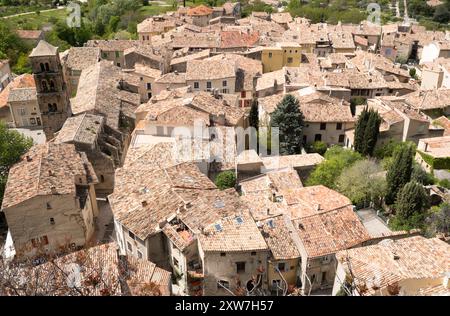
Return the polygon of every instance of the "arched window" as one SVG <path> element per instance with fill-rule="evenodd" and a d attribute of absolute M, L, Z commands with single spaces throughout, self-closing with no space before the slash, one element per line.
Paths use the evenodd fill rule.
<path fill-rule="evenodd" d="M 50 80 L 50 90 L 55 90 L 55 85 L 53 80 Z"/>
<path fill-rule="evenodd" d="M 42 73 L 43 72 L 45 71 L 44 64 L 42 63 L 40 63 L 40 67 Z"/>
<path fill-rule="evenodd" d="M 48 71 L 49 71 L 49 64 L 47 63 L 45 63 L 45 70 Z"/>
<path fill-rule="evenodd" d="M 42 82 L 42 90 L 44 91 L 48 91 L 48 87 L 47 82 L 48 81 L 44 80 Z"/>
<path fill-rule="evenodd" d="M 57 107 L 56 103 L 50 104 L 49 102 L 48 107 L 48 112 L 57 112 Z"/>

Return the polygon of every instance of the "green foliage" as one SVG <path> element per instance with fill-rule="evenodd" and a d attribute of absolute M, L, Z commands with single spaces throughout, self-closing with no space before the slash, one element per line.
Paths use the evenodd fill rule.
<path fill-rule="evenodd" d="M 366 19 L 367 15 L 366 9 L 367 5 L 357 3 L 357 1 L 349 0 L 343 0 L 330 2 L 326 5 L 320 1 L 310 1 L 306 4 L 301 0 L 290 0 L 287 10 L 294 17 L 299 16 L 309 18 L 313 23 L 326 22 L 335 24 L 340 21 L 343 23 L 360 23 L 361 21 Z"/>
<path fill-rule="evenodd" d="M 0 58 L 8 58 L 10 61 L 10 66 L 15 67 L 20 55 L 28 52 L 30 48 L 25 42 L 20 39 L 10 26 L 5 23 L 0 18 Z"/>
<path fill-rule="evenodd" d="M 4 123 L 0 122 L 0 206 L 2 199 L 4 190 L 6 183 L 8 172 L 11 166 L 18 161 L 23 154 L 32 146 L 33 142 L 31 138 L 26 138 L 21 134 L 16 131 L 8 129 Z"/>
<path fill-rule="evenodd" d="M 435 158 L 423 152 L 418 150 L 417 152 L 418 152 L 424 161 L 434 169 L 450 169 L 450 159 L 449 157 Z"/>
<path fill-rule="evenodd" d="M 446 5 L 440 5 L 436 7 L 433 17 L 433 20 L 439 23 L 443 23 L 444 24 L 449 22 L 450 18 L 450 12 Z"/>
<path fill-rule="evenodd" d="M 324 142 L 320 141 L 316 141 L 311 144 L 307 147 L 309 153 L 317 153 L 321 155 L 324 155 L 327 150 L 327 144 Z"/>
<path fill-rule="evenodd" d="M 260 12 L 273 13 L 274 11 L 273 7 L 259 0 L 254 0 L 251 4 L 247 2 L 247 4 L 242 5 L 241 13 L 242 17 L 247 17 L 247 16 L 251 15 L 252 12 Z"/>
<path fill-rule="evenodd" d="M 374 156 L 378 159 L 382 159 L 392 157 L 395 151 L 398 151 L 401 146 L 406 143 L 390 139 L 388 143 L 378 147 L 374 150 Z"/>
<path fill-rule="evenodd" d="M 313 171 L 305 183 L 309 186 L 322 184 L 332 189 L 336 189 L 336 182 L 337 178 L 341 175 L 343 170 L 362 158 L 360 154 L 351 150 L 343 148 L 339 146 L 334 146 L 326 151 L 325 156 L 325 160 L 318 165 Z"/>
<path fill-rule="evenodd" d="M 17 61 L 15 66 L 13 66 L 12 71 L 16 74 L 32 73 L 31 66 L 30 61 L 27 54 L 21 53 L 20 53 Z"/>
<path fill-rule="evenodd" d="M 450 203 L 443 203 L 443 204 L 430 208 L 430 215 L 427 219 L 427 223 L 428 233 L 432 236 L 436 235 L 436 233 L 440 233 L 449 234 L 450 232 Z"/>
<path fill-rule="evenodd" d="M 414 162 L 411 176 L 411 180 L 419 183 L 425 185 L 430 185 L 435 183 L 435 179 L 432 174 L 428 173 L 424 170 L 423 170 L 419 164 L 415 163 Z"/>
<path fill-rule="evenodd" d="M 417 77 L 416 76 L 416 70 L 415 68 L 411 68 L 410 70 L 409 68 L 409 75 L 413 78 Z"/>
<path fill-rule="evenodd" d="M 338 178 L 336 184 L 338 191 L 348 197 L 356 205 L 369 202 L 374 202 L 379 205 L 382 197 L 384 196 L 386 189 L 386 181 L 384 176 L 382 173 L 383 169 L 373 160 L 366 160 L 358 160 L 352 165 L 344 169 L 340 176 Z"/>
<path fill-rule="evenodd" d="M 413 167 L 413 159 L 415 150 L 415 146 L 408 145 L 406 146 L 401 146 L 399 150 L 394 153 L 392 162 L 388 169 L 386 178 L 387 180 L 387 192 L 385 200 L 388 205 L 393 204 L 398 193 L 403 187 L 407 183 L 411 180 L 411 176 Z"/>
<path fill-rule="evenodd" d="M 406 184 L 398 193 L 395 205 L 395 210 L 396 214 L 389 224 L 394 230 L 409 230 L 415 228 L 423 228 L 425 224 L 425 220 L 427 216 L 426 210 L 429 208 L 429 198 L 427 193 L 421 184 L 411 181 Z"/>
<path fill-rule="evenodd" d="M 230 171 L 225 171 L 218 174 L 215 179 L 215 183 L 217 187 L 221 190 L 222 190 L 235 187 L 236 181 L 236 177 L 234 172 Z"/>
<path fill-rule="evenodd" d="M 249 115 L 249 124 L 250 126 L 256 128 L 254 129 L 258 129 L 259 123 L 258 105 L 256 100 L 255 99 L 252 103 Z"/>
<path fill-rule="evenodd" d="M 439 186 L 446 188 L 450 190 L 450 180 L 446 179 L 443 179 L 439 181 Z"/>
<path fill-rule="evenodd" d="M 304 121 L 304 117 L 301 111 L 300 112 L 299 102 L 293 95 L 287 94 L 277 106 L 271 117 L 272 122 L 272 126 L 279 128 L 280 154 L 285 155 L 299 154 L 301 150 Z"/>
<path fill-rule="evenodd" d="M 372 156 L 378 137 L 379 131 L 379 127 L 381 123 L 381 118 L 377 112 L 372 109 L 368 110 L 365 107 L 364 109 L 358 118 L 355 129 L 355 140 L 354 144 L 355 150 L 365 156 Z"/>

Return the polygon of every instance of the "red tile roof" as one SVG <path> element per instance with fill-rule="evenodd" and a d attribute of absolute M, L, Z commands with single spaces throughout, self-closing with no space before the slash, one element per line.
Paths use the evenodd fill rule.
<path fill-rule="evenodd" d="M 202 16 L 212 14 L 213 10 L 210 8 L 204 5 L 201 5 L 196 7 L 188 9 L 187 14 L 189 16 Z"/>

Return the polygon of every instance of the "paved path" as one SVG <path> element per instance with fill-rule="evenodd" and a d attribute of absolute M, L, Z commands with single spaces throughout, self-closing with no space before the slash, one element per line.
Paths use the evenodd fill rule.
<path fill-rule="evenodd" d="M 366 209 L 362 209 L 357 211 L 357 213 L 361 220 L 363 224 L 371 236 L 380 236 L 391 233 L 391 231 L 386 225 L 382 219 L 378 217 L 375 210 L 368 208 Z"/>
<path fill-rule="evenodd" d="M 37 13 L 35 12 L 37 11 L 33 11 L 31 12 L 25 12 L 12 15 L 6 16 L 1 17 L 5 19 L 9 18 L 21 16 L 33 14 Z M 58 10 L 65 9 L 65 7 L 57 7 L 59 8 L 43 10 L 39 11 L 42 13 L 45 12 L 49 12 Z"/>

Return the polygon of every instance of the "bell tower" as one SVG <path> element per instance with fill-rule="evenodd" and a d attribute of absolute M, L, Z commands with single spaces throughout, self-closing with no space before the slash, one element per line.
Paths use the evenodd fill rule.
<path fill-rule="evenodd" d="M 62 67 L 59 56 L 57 46 L 56 48 L 42 39 L 33 50 L 29 56 L 36 85 L 37 99 L 41 114 L 42 119 L 42 123 L 47 140 L 53 139 L 55 133 L 61 128 L 65 121 L 71 114 L 71 110 L 68 92 L 66 84 L 64 80 Z"/>

